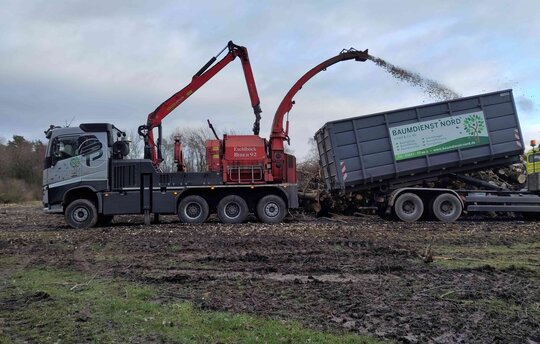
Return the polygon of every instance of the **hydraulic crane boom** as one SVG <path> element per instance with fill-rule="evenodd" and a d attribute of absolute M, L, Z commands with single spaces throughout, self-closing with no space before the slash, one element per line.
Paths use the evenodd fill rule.
<path fill-rule="evenodd" d="M 241 61 L 251 103 L 256 118 L 253 127 L 254 136 L 259 134 L 261 113 L 260 102 L 249 59 L 247 48 L 235 44 L 230 40 L 226 47 L 208 61 L 193 77 L 190 83 L 161 104 L 152 112 L 148 116 L 146 125 L 141 125 L 138 130 L 140 135 L 143 136 L 145 143 L 145 159 L 152 159 L 154 165 L 158 165 L 162 161 L 161 152 L 161 123 L 163 119 L 214 76 L 237 57 L 239 57 Z M 219 61 L 214 66 L 213 64 L 225 49 L 228 49 L 228 53 Z M 158 127 L 158 139 L 155 143 L 153 129 Z"/>
<path fill-rule="evenodd" d="M 339 62 L 354 59 L 354 60 L 363 62 L 368 59 L 368 50 L 359 51 L 352 48 L 347 50 L 343 50 L 337 55 L 321 63 L 310 70 L 301 77 L 291 88 L 281 102 L 274 116 L 270 138 L 271 149 L 279 149 L 283 150 L 283 141 L 288 139 L 288 124 L 284 131 L 283 122 L 285 116 L 292 108 L 295 103 L 293 98 L 306 82 L 320 72 L 325 70 L 330 66 Z"/>
<path fill-rule="evenodd" d="M 285 115 L 289 113 L 295 103 L 293 98 L 303 85 L 318 73 L 339 62 L 354 59 L 354 60 L 363 62 L 367 60 L 369 56 L 367 48 L 365 51 L 359 51 L 353 48 L 342 50 L 339 54 L 321 63 L 310 70 L 301 77 L 291 88 L 281 102 L 274 116 L 269 145 L 270 145 L 272 165 L 272 174 L 275 181 L 280 182 L 282 181 L 287 182 L 288 177 L 285 171 L 288 164 L 286 160 L 288 154 L 284 154 L 284 141 L 289 140 L 288 133 L 288 119 L 284 130 L 283 123 Z"/>

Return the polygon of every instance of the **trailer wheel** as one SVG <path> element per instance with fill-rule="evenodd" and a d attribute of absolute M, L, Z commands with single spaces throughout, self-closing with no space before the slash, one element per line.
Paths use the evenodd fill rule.
<path fill-rule="evenodd" d="M 431 209 L 433 214 L 439 221 L 446 222 L 452 222 L 456 220 L 461 216 L 462 210 L 462 205 L 459 199 L 454 195 L 448 193 L 444 193 L 437 196 L 433 201 Z"/>
<path fill-rule="evenodd" d="M 414 193 L 404 193 L 398 197 L 394 205 L 394 211 L 397 217 L 403 221 L 408 222 L 413 222 L 418 220 L 422 215 L 424 211 L 424 207 L 422 199 Z"/>
<path fill-rule="evenodd" d="M 235 195 L 228 195 L 223 198 L 217 205 L 217 214 L 222 223 L 240 223 L 244 222 L 249 214 L 249 210 L 248 206 L 246 202 L 242 197 Z"/>
<path fill-rule="evenodd" d="M 280 223 L 284 218 L 286 214 L 287 210 L 286 204 L 282 198 L 276 195 L 267 195 L 260 200 L 257 205 L 256 210 L 257 216 L 262 222 L 267 223 Z"/>
<path fill-rule="evenodd" d="M 92 227 L 96 225 L 98 218 L 97 210 L 94 204 L 90 200 L 84 199 L 76 199 L 69 204 L 66 208 L 64 216 L 65 216 L 65 220 L 72 228 L 79 229 L 83 229 Z"/>
<path fill-rule="evenodd" d="M 208 204 L 204 198 L 200 196 L 196 195 L 190 195 L 185 198 L 179 203 L 178 208 L 178 216 L 181 221 L 185 223 L 202 223 L 208 218 L 209 212 L 209 208 Z"/>

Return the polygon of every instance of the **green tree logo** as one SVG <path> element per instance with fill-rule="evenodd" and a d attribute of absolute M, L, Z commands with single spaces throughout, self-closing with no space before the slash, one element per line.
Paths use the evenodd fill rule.
<path fill-rule="evenodd" d="M 485 123 L 483 119 L 480 115 L 476 114 L 473 114 L 465 118 L 464 123 L 464 129 L 470 136 L 474 136 L 476 141 L 479 142 L 480 140 L 479 135 L 480 137 L 480 133 L 482 133 L 485 128 Z"/>
<path fill-rule="evenodd" d="M 78 168 L 80 165 L 80 159 L 77 157 L 75 157 L 70 160 L 70 164 L 72 168 Z"/>

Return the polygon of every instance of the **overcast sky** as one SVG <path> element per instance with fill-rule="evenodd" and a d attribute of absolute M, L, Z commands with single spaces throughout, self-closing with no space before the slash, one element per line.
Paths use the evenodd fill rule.
<path fill-rule="evenodd" d="M 415 1 L 127 1 L 33 1 L 3 0 L 0 9 L 0 136 L 9 139 L 14 133 L 33 139 L 44 139 L 43 131 L 50 124 L 93 122 L 111 122 L 125 130 L 135 130 L 159 104 L 188 83 L 195 72 L 231 40 L 248 48 L 263 110 L 261 135 L 268 137 L 274 112 L 285 94 L 301 75 L 314 66 L 345 48 L 369 49 L 370 53 L 444 84 L 465 96 L 513 87 L 525 140 L 540 137 L 540 1 Z M 421 91 L 394 79 L 370 62 L 363 63 L 347 61 L 330 68 L 310 81 L 295 98 L 296 104 L 290 115 L 291 147 L 300 159 L 308 152 L 308 140 L 326 121 L 434 102 Z M 219 131 L 234 129 L 238 133 L 251 133 L 253 117 L 240 63 L 234 61 L 164 120 L 165 134 L 181 126 L 204 126 L 208 117 Z"/>

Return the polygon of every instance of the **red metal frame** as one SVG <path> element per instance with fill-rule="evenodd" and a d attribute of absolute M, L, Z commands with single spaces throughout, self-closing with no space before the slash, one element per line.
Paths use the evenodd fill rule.
<path fill-rule="evenodd" d="M 151 151 L 151 158 L 154 164 L 158 165 L 162 160 L 159 156 L 154 139 L 153 129 L 160 126 L 163 119 L 213 77 L 237 57 L 239 57 L 242 65 L 247 87 L 251 102 L 256 118 L 254 126 L 254 134 L 258 136 L 259 130 L 259 123 L 261 110 L 260 106 L 260 102 L 248 54 L 247 48 L 237 45 L 230 41 L 227 46 L 228 52 L 223 58 L 214 65 L 210 67 L 221 53 L 214 57 L 194 75 L 191 82 L 157 107 L 148 117 L 146 126 L 141 126 L 139 132 L 146 131 L 145 140 L 145 147 Z"/>
<path fill-rule="evenodd" d="M 344 50 L 339 54 L 321 63 L 310 70 L 301 77 L 291 88 L 281 102 L 274 116 L 269 144 L 271 149 L 272 173 L 275 182 L 292 182 L 288 179 L 293 175 L 284 169 L 292 168 L 287 160 L 288 154 L 284 153 L 284 141 L 288 139 L 288 119 L 284 131 L 283 122 L 285 116 L 292 108 L 294 104 L 293 98 L 306 82 L 320 72 L 325 70 L 330 66 L 339 62 L 353 59 L 362 62 L 366 61 L 369 57 L 368 50 L 363 51 L 359 51 L 352 49 Z"/>

